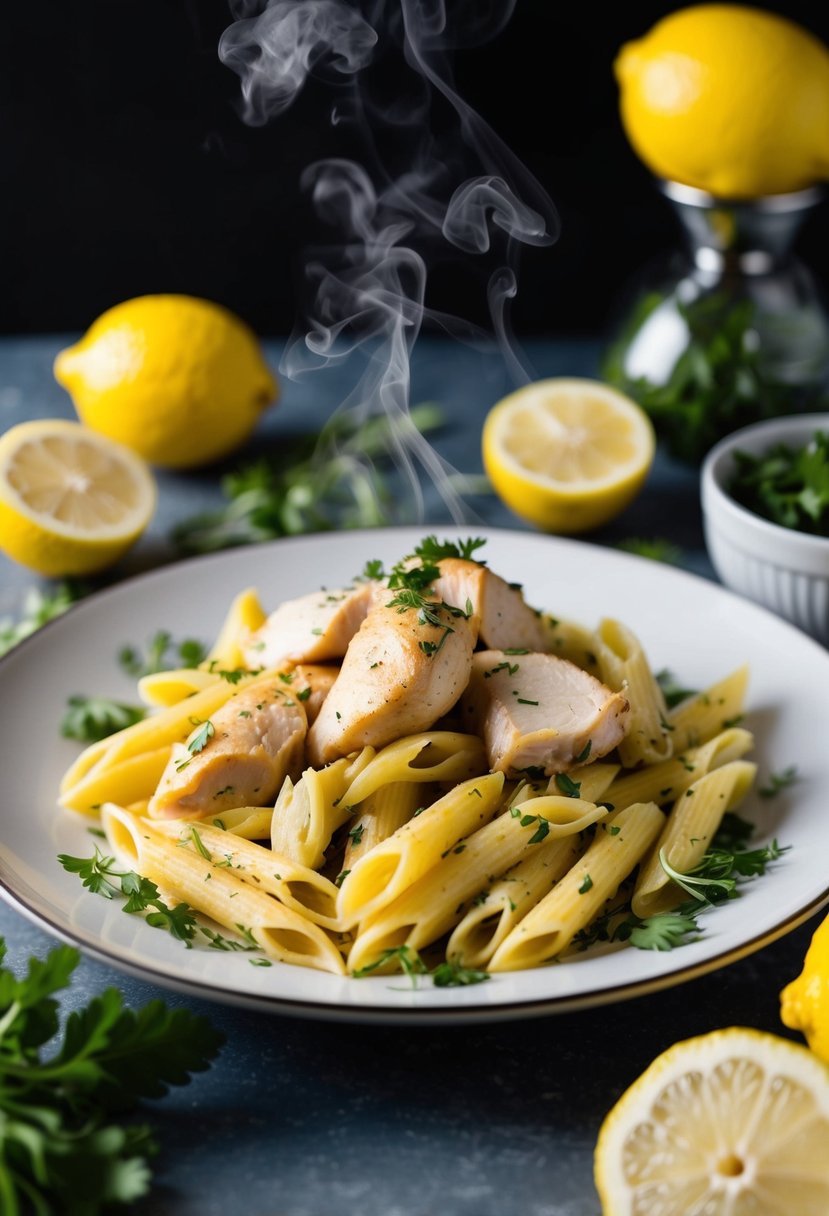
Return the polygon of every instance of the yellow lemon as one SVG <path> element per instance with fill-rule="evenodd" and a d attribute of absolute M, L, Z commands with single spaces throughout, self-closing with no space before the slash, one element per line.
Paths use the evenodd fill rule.
<path fill-rule="evenodd" d="M 110 309 L 97 320 L 78 344 L 59 353 L 55 363 L 55 377 L 69 391 L 80 419 L 96 431 L 128 446 L 152 464 L 172 468 L 195 467 L 227 455 L 248 438 L 262 412 L 277 397 L 277 385 L 264 361 L 255 336 L 241 320 L 214 303 L 182 295 L 152 295 L 129 300 Z"/>
<path fill-rule="evenodd" d="M 724 4 L 703 4 L 678 11 L 662 19 L 641 39 L 624 45 L 614 65 L 620 86 L 622 121 L 635 151 L 654 173 L 725 198 L 746 198 L 799 190 L 829 174 L 829 51 L 817 38 L 785 18 L 748 7 Z"/>
<path fill-rule="evenodd" d="M 829 917 L 827 917 L 815 932 L 805 958 L 802 973 L 781 992 L 781 1019 L 786 1026 L 802 1032 L 814 1053 L 829 1065 Z"/>
<path fill-rule="evenodd" d="M 8 430 L 0 439 L 0 549 L 16 561 L 46 576 L 86 575 L 111 565 L 135 542 L 147 526 L 155 509 L 156 493 L 153 477 L 146 465 L 129 450 L 84 428 L 81 424 L 63 420 L 45 420 L 22 423 Z"/>
<path fill-rule="evenodd" d="M 619 1100 L 602 1124 L 595 1152 L 595 1178 L 605 1216 L 687 1216 L 690 1212 L 716 1216 L 824 1216 L 829 1210 L 829 1069 L 804 1047 L 767 1033 L 733 1027 L 681 1042 L 661 1054 Z"/>
<path fill-rule="evenodd" d="M 560 378 L 534 382 L 509 395 L 491 409 L 484 423 L 482 442 L 484 467 L 497 494 L 516 514 L 547 531 L 569 534 L 596 528 L 622 511 L 640 490 L 653 460 L 655 445 L 653 427 L 643 409 L 619 392 L 593 380 Z"/>

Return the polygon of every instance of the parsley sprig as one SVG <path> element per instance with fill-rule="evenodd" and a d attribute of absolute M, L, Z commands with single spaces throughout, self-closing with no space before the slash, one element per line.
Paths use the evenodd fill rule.
<path fill-rule="evenodd" d="M 405 423 L 393 422 L 382 416 L 356 421 L 352 410 L 335 415 L 320 434 L 292 442 L 281 457 L 245 465 L 223 478 L 221 485 L 227 503 L 220 509 L 190 518 L 173 531 L 173 542 L 184 553 L 205 553 L 291 535 L 341 528 L 371 527 L 392 521 L 393 503 L 381 466 L 390 460 L 399 439 L 401 425 L 424 435 L 443 424 L 443 412 L 434 404 L 426 403 L 413 406 Z"/>
<path fill-rule="evenodd" d="M 136 706 L 100 697 L 87 697 L 80 695 L 72 695 L 67 702 L 67 708 L 60 723 L 61 734 L 65 737 L 89 743 L 99 741 L 144 719 L 147 711 L 142 706 Z"/>
<path fill-rule="evenodd" d="M 802 532 L 824 536 L 829 535 L 829 433 L 816 429 L 809 442 L 798 447 L 779 442 L 758 456 L 739 449 L 733 453 L 735 468 L 728 490 L 732 497 L 752 512 L 781 526 Z"/>
<path fill-rule="evenodd" d="M 123 911 L 130 914 L 147 912 L 146 922 L 153 927 L 166 930 L 190 949 L 198 927 L 194 910 L 184 901 L 171 908 L 161 898 L 156 884 L 133 871 L 119 870 L 114 857 L 104 855 L 96 846 L 93 857 L 81 858 L 61 853 L 57 859 L 67 872 L 77 874 L 86 889 L 109 900 L 121 895 L 125 900 Z"/>
<path fill-rule="evenodd" d="M 56 994 L 69 987 L 80 957 L 75 949 L 58 945 L 43 961 L 32 957 L 23 978 L 0 966 L 0 1208 L 6 1216 L 46 1216 L 54 1211 L 73 1216 L 92 1216 L 112 1204 L 129 1204 L 149 1191 L 151 1174 L 147 1159 L 159 1150 L 153 1132 L 147 1125 L 120 1126 L 112 1117 L 133 1109 L 141 1099 L 163 1097 L 171 1086 L 188 1084 L 192 1073 L 206 1070 L 224 1040 L 208 1021 L 182 1008 L 172 1010 L 158 999 L 135 1011 L 123 1007 L 121 994 L 112 987 L 69 1015 L 61 1033 Z M 0 938 L 0 964 L 5 959 L 6 943 Z"/>
<path fill-rule="evenodd" d="M 634 916 L 628 898 L 606 910 L 574 938 L 574 946 L 582 952 L 598 942 L 625 941 L 640 949 L 669 950 L 698 939 L 701 933 L 698 917 L 718 903 L 738 897 L 742 883 L 766 873 L 769 865 L 787 851 L 774 840 L 768 845 L 753 849 L 747 847 L 754 832 L 753 826 L 734 813 L 730 812 L 725 815 L 711 847 L 688 874 L 677 871 L 660 855 L 665 872 L 689 897 L 673 911 L 642 918 Z"/>
<path fill-rule="evenodd" d="M 35 587 L 28 591 L 23 602 L 22 614 L 18 620 L 7 618 L 0 620 L 0 655 L 5 654 L 22 640 L 35 632 L 50 620 L 62 614 L 70 607 L 88 593 L 89 587 L 79 582 L 67 581 L 58 584 L 53 590 L 45 591 Z"/>
<path fill-rule="evenodd" d="M 119 649 L 118 660 L 121 667 L 129 676 L 139 678 L 178 666 L 195 669 L 206 657 L 207 649 L 205 645 L 196 639 L 188 638 L 178 642 L 174 641 L 170 633 L 164 630 L 159 630 L 149 639 L 144 654 L 129 644 Z"/>
<path fill-rule="evenodd" d="M 466 986 L 487 981 L 491 977 L 486 972 L 464 967 L 455 961 L 444 961 L 430 970 L 418 952 L 406 944 L 384 950 L 375 961 L 353 972 L 354 978 L 362 978 L 375 972 L 387 963 L 393 960 L 397 962 L 401 970 L 412 982 L 412 986 L 416 988 L 418 976 L 429 976 L 436 987 Z"/>

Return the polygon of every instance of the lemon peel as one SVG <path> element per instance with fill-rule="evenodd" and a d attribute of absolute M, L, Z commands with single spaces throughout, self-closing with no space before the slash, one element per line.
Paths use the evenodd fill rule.
<path fill-rule="evenodd" d="M 602 1124 L 595 1152 L 595 1178 L 605 1216 L 627 1216 L 654 1211 L 679 1216 L 691 1211 L 717 1216 L 749 1211 L 755 1216 L 820 1216 L 829 1210 L 829 1162 L 825 1150 L 829 1129 L 829 1069 L 802 1045 L 750 1028 L 731 1027 L 677 1043 L 659 1056 L 619 1099 Z"/>
<path fill-rule="evenodd" d="M 40 420 L 22 423 L 8 430 L 0 439 L 0 548 L 12 559 L 41 574 L 53 577 L 84 575 L 102 570 L 117 561 L 147 528 L 157 503 L 155 482 L 147 466 L 133 452 L 85 428 L 81 424 L 64 420 Z"/>
<path fill-rule="evenodd" d="M 829 1065 L 829 915 L 823 921 L 814 934 L 804 960 L 803 968 L 799 976 L 785 987 L 781 993 L 781 1019 L 786 1026 L 803 1034 L 813 1052 Z"/>
<path fill-rule="evenodd" d="M 653 173 L 723 198 L 738 199 L 798 191 L 829 175 L 829 50 L 813 35 L 784 17 L 743 6 L 724 4 L 704 4 L 680 10 L 659 21 L 641 38 L 622 47 L 614 67 L 620 87 L 622 121 L 633 148 Z"/>
<path fill-rule="evenodd" d="M 80 419 L 90 428 L 130 448 L 153 465 L 170 468 L 196 467 L 228 455 L 249 437 L 262 413 L 277 396 L 277 386 L 251 330 L 231 312 L 212 302 L 182 295 L 152 295 L 131 299 L 110 309 L 99 317 L 80 341 L 57 355 L 54 370 L 57 381 L 69 392 Z"/>
<path fill-rule="evenodd" d="M 604 384 L 590 379 L 555 378 L 527 384 L 492 407 L 485 420 L 482 436 L 483 464 L 495 491 L 515 513 L 544 530 L 559 533 L 577 533 L 596 528 L 621 512 L 642 488 L 656 450 L 652 424 L 643 410 L 628 397 Z"/>

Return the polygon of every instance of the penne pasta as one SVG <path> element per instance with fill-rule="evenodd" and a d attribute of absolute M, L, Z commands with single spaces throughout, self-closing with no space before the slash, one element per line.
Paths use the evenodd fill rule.
<path fill-rule="evenodd" d="M 458 782 L 487 771 L 487 763 L 482 741 L 476 736 L 451 732 L 434 731 L 405 737 L 381 749 L 353 781 L 345 796 L 345 800 L 351 807 L 358 804 L 382 787 L 399 782 Z"/>
<path fill-rule="evenodd" d="M 248 588 L 237 595 L 232 602 L 218 635 L 207 657 L 208 662 L 212 662 L 217 666 L 231 670 L 246 666 L 242 648 L 252 633 L 262 625 L 266 619 L 266 613 L 262 607 L 255 589 Z"/>
<path fill-rule="evenodd" d="M 422 785 L 409 782 L 394 782 L 382 787 L 362 801 L 354 815 L 354 822 L 348 834 L 343 863 L 343 873 L 349 873 L 359 859 L 409 821 L 421 805 L 426 805 L 432 801 L 430 785 Z"/>
<path fill-rule="evenodd" d="M 272 815 L 270 834 L 272 851 L 311 868 L 319 868 L 323 863 L 326 850 L 335 831 L 351 818 L 352 808 L 344 797 L 354 776 L 373 757 L 373 749 L 365 749 L 353 760 L 343 758 L 320 770 L 306 769 L 296 785 L 287 777 L 278 796 Z"/>
<path fill-rule="evenodd" d="M 437 863 L 445 852 L 493 817 L 499 808 L 504 781 L 503 773 L 493 773 L 463 782 L 400 828 L 390 837 L 361 858 L 342 882 L 338 904 L 338 913 L 343 927 L 348 928 L 367 918 L 389 903 Z"/>
<path fill-rule="evenodd" d="M 645 917 L 670 910 L 687 898 L 687 894 L 670 879 L 659 859 L 662 855 L 674 870 L 684 874 L 694 868 L 710 846 L 725 813 L 739 805 L 750 788 L 756 774 L 756 765 L 738 759 L 705 775 L 691 785 L 679 799 L 650 856 L 642 867 L 636 883 L 632 900 L 632 909 L 635 915 Z"/>
<path fill-rule="evenodd" d="M 739 728 L 730 728 L 700 747 L 688 749 L 666 761 L 625 774 L 610 784 L 606 791 L 607 800 L 617 810 L 634 802 L 653 801 L 660 805 L 672 804 L 696 781 L 707 772 L 742 757 L 753 745 L 753 737 L 749 731 Z"/>
<path fill-rule="evenodd" d="M 673 736 L 675 751 L 681 751 L 688 747 L 701 745 L 723 730 L 734 724 L 741 717 L 748 683 L 749 670 L 747 666 L 741 666 L 721 681 L 682 702 L 668 713 L 668 723 Z"/>
<path fill-rule="evenodd" d="M 629 719 L 625 738 L 619 746 L 618 751 L 623 764 L 629 768 L 641 763 L 651 764 L 666 759 L 672 754 L 673 746 L 667 722 L 667 710 L 663 694 L 651 671 L 641 645 L 631 630 L 614 619 L 603 619 L 595 636 L 595 647 L 601 679 L 612 689 L 623 692 L 630 702 Z"/>
<path fill-rule="evenodd" d="M 541 901 L 537 903 L 499 945 L 489 963 L 491 971 L 509 971 L 537 965 L 560 955 L 568 946 L 577 932 L 588 925 L 642 858 L 661 831 L 666 818 L 655 803 L 640 803 L 616 812 L 599 825 L 594 840 L 576 863 Z"/>
<path fill-rule="evenodd" d="M 449 849 L 429 871 L 378 912 L 362 921 L 349 956 L 349 969 L 353 972 L 369 966 L 374 970 L 391 970 L 400 965 L 391 959 L 382 964 L 383 953 L 404 945 L 416 951 L 434 941 L 458 922 L 467 902 L 479 891 L 489 877 L 500 874 L 526 852 L 549 837 L 572 837 L 608 814 L 605 809 L 567 797 L 542 797 L 511 808 Z"/>
<path fill-rule="evenodd" d="M 158 830 L 158 825 L 145 820 L 134 820 L 121 808 L 108 803 L 102 812 L 102 822 L 109 843 L 117 855 L 128 860 L 141 875 L 231 932 L 252 939 L 270 958 L 343 975 L 345 968 L 340 952 L 323 929 L 264 891 L 256 890 L 230 869 L 217 866 L 197 852 L 179 847 Z"/>

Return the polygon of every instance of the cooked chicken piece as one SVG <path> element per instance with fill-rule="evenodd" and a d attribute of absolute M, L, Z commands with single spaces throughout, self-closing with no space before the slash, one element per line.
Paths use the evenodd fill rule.
<path fill-rule="evenodd" d="M 356 587 L 332 591 L 323 590 L 286 602 L 279 606 L 242 646 L 245 661 L 252 668 L 272 668 L 302 662 L 315 663 L 343 657 L 350 641 L 362 623 L 372 603 L 374 584 L 364 583 Z"/>
<path fill-rule="evenodd" d="M 440 576 L 432 586 L 432 593 L 446 602 L 464 608 L 471 602 L 474 616 L 478 621 L 480 639 L 487 647 L 524 649 L 535 652 L 551 650 L 552 638 L 542 616 L 525 603 L 520 587 L 512 586 L 485 566 L 472 561 L 453 558 L 439 560 Z"/>
<path fill-rule="evenodd" d="M 461 727 L 483 737 L 491 768 L 516 778 L 529 769 L 541 769 L 547 775 L 563 772 L 589 759 L 596 760 L 611 751 L 624 738 L 628 702 L 622 694 L 614 692 L 572 663 L 552 655 L 536 653 L 514 656 L 499 649 L 475 653 L 469 685 L 461 702 Z"/>
<path fill-rule="evenodd" d="M 249 683 L 233 695 L 210 719 L 196 725 L 186 743 L 175 744 L 169 761 L 149 805 L 149 815 L 159 818 L 215 816 L 227 809 L 242 806 L 266 806 L 273 802 L 285 776 L 298 777 L 303 761 L 303 747 L 307 730 L 306 711 L 292 688 L 277 677 Z"/>
<path fill-rule="evenodd" d="M 279 679 L 290 687 L 297 700 L 302 702 L 309 726 L 316 720 L 323 703 L 335 681 L 340 667 L 333 665 L 300 664 L 291 670 L 280 674 Z"/>
<path fill-rule="evenodd" d="M 338 676 L 307 738 L 309 763 L 318 766 L 366 746 L 381 747 L 399 737 L 428 729 L 457 701 L 468 682 L 476 633 L 474 622 L 463 615 L 454 614 L 429 594 L 427 609 L 440 623 L 421 622 L 419 610 L 413 606 L 401 611 L 387 603 L 393 593 L 386 591 L 380 603 L 373 608 L 350 643 Z"/>

